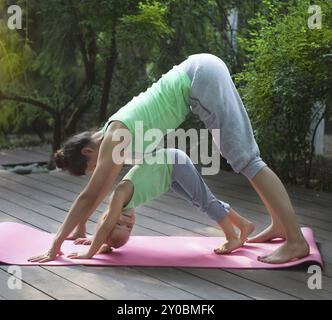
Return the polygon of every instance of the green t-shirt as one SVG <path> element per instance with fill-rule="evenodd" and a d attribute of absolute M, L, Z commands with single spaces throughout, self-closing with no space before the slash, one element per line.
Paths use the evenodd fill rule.
<path fill-rule="evenodd" d="M 145 153 L 151 153 L 153 150 L 146 151 L 146 147 L 152 143 L 159 143 L 168 130 L 175 130 L 184 121 L 186 116 L 190 112 L 189 93 L 191 82 L 189 76 L 183 71 L 175 66 L 148 89 L 134 98 L 117 112 L 111 116 L 103 128 L 103 133 L 105 134 L 107 127 L 111 121 L 120 121 L 129 129 L 132 139 L 131 147 L 128 148 L 130 152 Z M 138 138 L 139 143 L 135 143 L 135 136 L 139 137 L 137 128 L 141 128 L 142 137 L 150 129 L 158 129 L 162 131 L 162 136 L 158 138 L 152 137 L 152 141 L 142 141 L 143 138 Z M 135 128 L 135 121 L 141 121 L 140 124 L 136 124 L 136 131 Z M 140 144 L 142 147 L 140 150 Z"/>
<path fill-rule="evenodd" d="M 145 203 L 156 198 L 169 190 L 172 180 L 172 174 L 173 166 L 170 161 L 171 157 L 167 149 L 161 149 L 146 157 L 145 160 L 142 164 L 134 165 L 121 181 L 129 180 L 134 185 L 134 191 L 131 200 L 125 207 L 125 209 L 129 209 L 134 208 L 141 204 Z M 151 162 L 155 160 L 155 164 Z"/>

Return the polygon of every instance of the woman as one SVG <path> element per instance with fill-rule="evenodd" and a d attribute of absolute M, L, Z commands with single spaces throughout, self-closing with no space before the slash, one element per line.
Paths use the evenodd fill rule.
<path fill-rule="evenodd" d="M 264 257 L 259 257 L 260 261 L 268 263 L 284 263 L 293 259 L 305 257 L 309 254 L 309 247 L 301 231 L 288 195 L 281 181 L 269 167 L 262 161 L 247 113 L 226 66 L 218 57 L 208 54 L 193 55 L 164 75 L 161 79 L 145 92 L 134 98 L 109 119 L 102 131 L 80 134 L 71 139 L 56 156 L 57 165 L 75 175 L 92 174 L 90 181 L 72 205 L 68 215 L 59 230 L 49 251 L 41 256 L 35 257 L 34 261 L 46 262 L 55 259 L 60 252 L 61 244 L 76 227 L 70 238 L 75 239 L 85 233 L 84 225 L 81 221 L 85 222 L 112 189 L 115 180 L 122 169 L 123 163 L 115 159 L 113 152 L 120 148 L 122 152 L 129 143 L 124 144 L 119 140 L 118 131 L 126 131 L 131 138 L 131 142 L 135 142 L 135 121 L 143 121 L 143 132 L 156 128 L 166 133 L 168 129 L 175 129 L 181 124 L 190 110 L 199 116 L 209 130 L 219 129 L 220 137 L 214 137 L 221 153 L 235 172 L 245 175 L 262 200 L 272 219 L 271 226 L 247 242 L 264 242 L 279 237 L 286 239 L 285 243 L 274 252 Z M 133 143 L 133 151 L 138 147 Z"/>

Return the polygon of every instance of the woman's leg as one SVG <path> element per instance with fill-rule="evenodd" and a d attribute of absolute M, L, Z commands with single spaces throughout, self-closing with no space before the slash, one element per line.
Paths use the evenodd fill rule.
<path fill-rule="evenodd" d="M 216 199 L 198 172 L 190 159 L 183 151 L 175 149 L 168 149 L 172 157 L 173 168 L 172 177 L 172 184 L 171 189 L 180 196 L 205 213 L 212 219 L 216 221 L 222 229 L 227 240 L 225 243 L 215 250 L 216 253 L 221 254 L 228 253 L 242 246 L 254 229 L 254 225 L 249 221 L 245 219 L 232 209 L 228 204 Z M 237 227 L 240 231 L 240 235 L 239 237 L 234 229 L 233 225 Z"/>
<path fill-rule="evenodd" d="M 309 247 L 302 233 L 293 208 L 286 190 L 281 181 L 273 171 L 267 167 L 265 167 L 252 179 L 249 180 L 254 188 L 257 192 L 272 218 L 271 225 L 257 236 L 249 240 L 249 242 L 262 242 L 270 240 L 277 237 L 281 237 L 286 238 L 286 242 L 278 249 L 274 252 L 266 256 L 258 258 L 260 261 L 270 263 L 283 263 L 291 260 L 295 258 L 301 258 L 307 256 L 310 252 Z"/>
<path fill-rule="evenodd" d="M 187 60 L 185 69 L 189 70 L 192 77 L 192 86 L 190 94 L 190 100 L 193 105 L 193 112 L 198 114 L 209 130 L 218 129 L 212 133 L 222 155 L 232 167 L 235 172 L 245 175 L 261 198 L 271 217 L 272 221 L 271 226 L 258 236 L 250 240 L 261 242 L 276 237 L 285 237 L 287 241 L 282 247 L 260 260 L 270 263 L 282 263 L 296 258 L 300 258 L 309 254 L 308 246 L 302 234 L 287 192 L 279 178 L 265 164 L 260 157 L 259 149 L 255 140 L 250 121 L 244 106 L 225 64 L 218 58 L 211 55 L 204 54 L 193 56 Z"/>

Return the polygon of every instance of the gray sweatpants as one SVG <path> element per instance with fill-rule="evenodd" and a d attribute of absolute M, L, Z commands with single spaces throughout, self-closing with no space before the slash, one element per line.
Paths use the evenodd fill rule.
<path fill-rule="evenodd" d="M 230 205 L 219 200 L 214 196 L 196 169 L 191 160 L 186 154 L 186 153 L 178 149 L 168 149 L 170 153 L 173 166 L 171 189 L 182 198 L 186 200 L 206 214 L 211 218 L 217 222 L 223 219 L 230 211 Z"/>
<path fill-rule="evenodd" d="M 189 99 L 192 112 L 198 115 L 208 129 L 219 129 L 220 139 L 214 139 L 222 155 L 232 167 L 235 172 L 240 173 L 251 179 L 266 165 L 260 157 L 260 152 L 254 137 L 252 127 L 248 116 L 244 106 L 236 88 L 232 80 L 228 69 L 224 62 L 219 58 L 210 54 L 197 54 L 192 56 L 177 66 L 186 72 L 191 80 L 191 86 Z"/>

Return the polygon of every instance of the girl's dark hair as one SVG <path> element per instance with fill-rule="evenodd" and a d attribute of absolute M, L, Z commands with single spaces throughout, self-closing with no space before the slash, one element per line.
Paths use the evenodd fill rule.
<path fill-rule="evenodd" d="M 88 131 L 76 135 L 68 139 L 64 145 L 63 148 L 54 153 L 53 157 L 55 163 L 57 167 L 65 171 L 68 171 L 71 175 L 78 176 L 85 175 L 85 171 L 87 167 L 87 159 L 81 152 L 82 148 L 93 142 L 92 137 L 93 132 Z"/>

